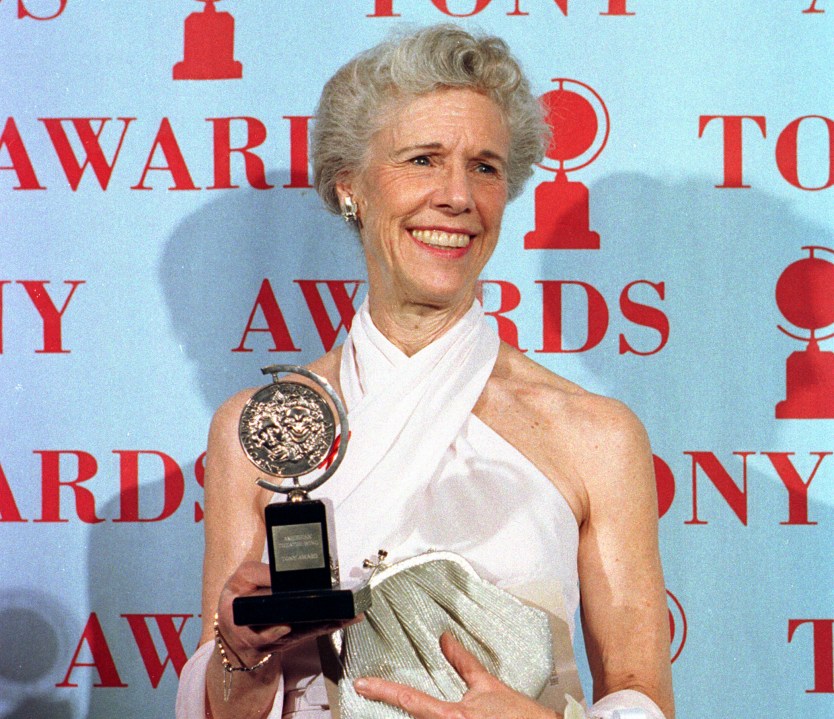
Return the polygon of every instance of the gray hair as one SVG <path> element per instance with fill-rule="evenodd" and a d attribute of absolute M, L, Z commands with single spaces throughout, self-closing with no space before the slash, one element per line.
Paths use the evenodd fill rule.
<path fill-rule="evenodd" d="M 312 158 L 315 187 L 328 209 L 335 213 L 341 211 L 335 186 L 346 174 L 361 171 L 371 139 L 384 123 L 387 110 L 395 101 L 417 97 L 441 88 L 470 88 L 486 94 L 497 104 L 506 119 L 510 135 L 508 163 L 508 197 L 511 201 L 520 194 L 526 181 L 532 174 L 532 165 L 542 159 L 550 134 L 540 102 L 532 95 L 529 83 L 505 42 L 496 36 L 474 36 L 452 24 L 439 24 L 396 37 L 359 54 L 338 70 L 325 85 L 318 105 L 312 137 Z"/>

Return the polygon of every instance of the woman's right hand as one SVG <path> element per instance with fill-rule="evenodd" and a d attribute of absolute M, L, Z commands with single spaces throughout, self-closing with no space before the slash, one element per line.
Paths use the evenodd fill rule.
<path fill-rule="evenodd" d="M 349 621 L 294 625 L 238 626 L 233 621 L 232 603 L 236 597 L 271 591 L 269 565 L 256 561 L 243 561 L 227 580 L 221 590 L 217 606 L 217 621 L 226 656 L 233 666 L 254 667 L 269 654 L 274 655 L 263 666 L 252 672 L 235 672 L 229 676 L 223 669 L 219 653 L 216 648 L 207 675 L 207 695 L 210 709 L 207 715 L 217 719 L 230 719 L 242 716 L 265 716 L 273 702 L 282 668 L 282 654 L 293 647 L 361 620 L 361 616 Z M 228 699 L 223 694 L 228 681 L 231 689 Z"/>
<path fill-rule="evenodd" d="M 234 664 L 235 655 L 239 662 L 249 666 L 254 665 L 269 653 L 280 654 L 301 643 L 325 634 L 329 634 L 361 620 L 361 616 L 351 620 L 313 624 L 253 626 L 237 626 L 233 622 L 232 602 L 236 597 L 258 593 L 271 592 L 269 564 L 245 560 L 235 571 L 226 582 L 221 592 L 218 604 L 218 624 L 227 655 Z"/>

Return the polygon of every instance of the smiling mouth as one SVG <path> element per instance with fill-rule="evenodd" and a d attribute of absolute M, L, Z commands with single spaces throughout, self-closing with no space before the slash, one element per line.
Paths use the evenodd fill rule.
<path fill-rule="evenodd" d="M 468 246 L 471 240 L 471 235 L 463 233 L 453 233 L 437 230 L 412 230 L 411 235 L 421 243 L 435 247 L 454 248 L 463 248 Z"/>

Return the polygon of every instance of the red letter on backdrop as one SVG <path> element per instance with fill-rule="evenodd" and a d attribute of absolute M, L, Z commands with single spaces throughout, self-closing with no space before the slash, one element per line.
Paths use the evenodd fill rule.
<path fill-rule="evenodd" d="M 752 452 L 733 452 L 734 455 L 742 457 L 743 465 L 743 488 L 739 488 L 714 454 L 710 452 L 683 452 L 692 457 L 693 518 L 683 523 L 704 525 L 709 523 L 699 519 L 697 509 L 697 470 L 700 465 L 707 476 L 742 523 L 747 526 L 747 457 L 756 453 Z"/>
<path fill-rule="evenodd" d="M 168 118 L 164 117 L 161 122 L 160 127 L 152 145 L 139 182 L 130 188 L 134 190 L 151 190 L 152 188 L 144 185 L 149 170 L 167 171 L 171 174 L 175 184 L 167 189 L 172 190 L 196 190 L 201 189 L 194 184 Z M 155 166 L 151 164 L 158 148 L 162 151 L 168 165 Z"/>
<path fill-rule="evenodd" d="M 34 453 L 41 455 L 42 469 L 42 516 L 34 522 L 69 522 L 61 517 L 60 508 L 60 491 L 62 486 L 71 488 L 75 497 L 76 512 L 81 521 L 92 524 L 104 521 L 95 515 L 95 498 L 92 492 L 80 484 L 92 478 L 97 473 L 97 462 L 91 454 L 82 451 L 62 450 L 35 450 Z M 61 455 L 71 455 L 77 457 L 78 467 L 76 480 L 60 481 L 60 463 Z"/>
<path fill-rule="evenodd" d="M 808 115 L 796 119 L 787 125 L 778 137 L 775 151 L 777 166 L 783 178 L 797 188 L 809 191 L 817 191 L 826 189 L 834 185 L 834 122 L 829 118 L 817 115 Z M 825 123 L 828 139 L 828 150 L 827 155 L 829 163 L 828 178 L 823 185 L 816 187 L 802 185 L 798 176 L 798 132 L 800 124 L 806 119 L 820 119 Z"/>
<path fill-rule="evenodd" d="M 803 14 L 816 13 L 825 13 L 825 9 L 820 9 L 816 7 L 818 0 L 812 0 L 811 5 L 807 9 L 803 10 Z"/>
<path fill-rule="evenodd" d="M 401 15 L 397 13 L 394 13 L 393 4 L 394 0 L 374 0 L 374 13 L 366 16 L 367 17 L 400 17 Z"/>
<path fill-rule="evenodd" d="M 437 9 L 447 15 L 454 17 L 468 17 L 479 14 L 481 12 L 490 4 L 491 0 L 475 0 L 475 4 L 473 10 L 468 13 L 454 13 L 449 10 L 448 5 L 448 0 L 431 0 Z M 558 5 L 568 0 L 556 0 Z"/>
<path fill-rule="evenodd" d="M 663 517 L 672 505 L 675 494 L 675 479 L 671 470 L 666 462 L 656 455 L 653 455 L 653 464 L 657 491 L 658 503 L 658 518 Z"/>
<path fill-rule="evenodd" d="M 56 687 L 63 688 L 78 687 L 78 684 L 70 682 L 70 677 L 75 667 L 90 667 L 95 668 L 99 676 L 99 682 L 92 685 L 98 688 L 121 688 L 129 686 L 123 683 L 117 671 L 115 663 L 96 613 L 92 613 L 84 629 L 64 678 Z M 92 658 L 92 662 L 83 662 L 77 661 L 85 642 L 88 646 Z"/>
<path fill-rule="evenodd" d="M 763 137 L 766 137 L 766 118 L 762 116 L 732 116 L 728 115 L 716 116 L 700 115 L 699 133 L 698 138 L 702 137 L 706 127 L 712 120 L 719 119 L 723 121 L 724 184 L 714 186 L 720 188 L 747 188 L 751 186 L 743 184 L 743 171 L 742 132 L 743 120 L 748 119 L 753 120 L 762 132 Z"/>
<path fill-rule="evenodd" d="M 228 189 L 240 187 L 231 183 L 231 153 L 235 152 L 242 153 L 247 181 L 252 188 L 264 190 L 274 188 L 265 180 L 265 168 L 262 159 L 250 150 L 263 144 L 267 137 L 267 129 L 259 119 L 248 117 L 232 117 L 230 118 L 210 118 L 206 120 L 213 123 L 214 153 L 214 184 L 206 189 Z M 245 121 L 247 130 L 247 141 L 243 147 L 231 148 L 231 124 L 233 120 Z"/>
<path fill-rule="evenodd" d="M 521 11 L 520 4 L 521 0 L 515 0 L 514 9 L 510 12 L 507 13 L 507 16 L 529 16 L 529 12 Z"/>
<path fill-rule="evenodd" d="M 59 8 L 51 15 L 41 16 L 31 13 L 23 0 L 18 0 L 17 16 L 20 19 L 28 17 L 36 20 L 45 21 L 55 19 L 63 13 L 66 7 L 68 0 L 58 0 Z"/>
<path fill-rule="evenodd" d="M 65 280 L 63 284 L 70 284 L 71 288 L 60 310 L 58 310 L 44 286 L 50 281 L 17 281 L 23 285 L 33 304 L 41 317 L 43 325 L 43 348 L 35 353 L 67 353 L 71 352 L 62 348 L 62 317 L 77 287 L 86 281 Z"/>
<path fill-rule="evenodd" d="M 9 117 L 0 136 L 0 152 L 5 146 L 11 160 L 11 165 L 0 165 L 0 170 L 11 170 L 16 173 L 19 184 L 12 189 L 19 190 L 45 190 L 46 188 L 40 184 L 36 176 L 35 171 L 13 117 Z"/>
<path fill-rule="evenodd" d="M 484 314 L 495 318 L 500 339 L 506 342 L 522 352 L 528 351 L 520 348 L 518 330 L 516 324 L 510 319 L 502 315 L 517 308 L 521 301 L 521 294 L 517 286 L 506 280 L 480 280 L 477 291 L 480 299 L 482 299 L 484 284 L 497 285 L 500 292 L 499 308 L 494 311 L 485 311 Z"/>
<path fill-rule="evenodd" d="M 507 13 L 507 16 L 529 16 L 529 12 L 522 11 L 520 7 L 521 0 L 515 0 L 513 11 Z M 561 11 L 564 16 L 568 16 L 568 4 L 569 0 L 554 0 L 555 3 Z"/>
<path fill-rule="evenodd" d="M 803 624 L 808 623 L 813 624 L 814 681 L 814 688 L 805 691 L 808 693 L 834 693 L 834 619 L 788 619 L 788 642 L 790 643 L 797 628 Z"/>
<path fill-rule="evenodd" d="M 627 7 L 627 0 L 608 0 L 608 8 L 607 12 L 601 12 L 600 15 L 609 16 L 634 16 L 636 12 L 628 12 Z"/>
<path fill-rule="evenodd" d="M 186 623 L 194 615 L 164 614 L 123 614 L 123 618 L 127 619 L 146 669 L 152 687 L 156 688 L 160 682 L 165 669 L 169 662 L 173 664 L 174 669 L 178 677 L 188 658 L 182 643 L 181 635 Z M 164 659 L 160 659 L 150 631 L 145 620 L 149 618 L 153 619 L 163 640 L 166 651 Z M 181 620 L 180 628 L 176 628 L 174 622 L 175 618 Z"/>
<path fill-rule="evenodd" d="M 103 191 L 107 189 L 115 164 L 117 160 L 129 125 L 135 118 L 116 118 L 123 123 L 123 128 L 111 162 L 108 161 L 100 144 L 100 137 L 107 123 L 112 118 L 39 118 L 46 128 L 52 143 L 72 190 L 76 192 L 86 168 L 91 165 Z M 83 164 L 79 162 L 67 135 L 63 122 L 71 122 L 81 142 L 85 155 Z M 100 123 L 97 133 L 92 129 L 93 120 Z"/>
<path fill-rule="evenodd" d="M 0 466 L 0 522 L 25 522 L 29 520 L 23 519 L 16 504 L 13 494 L 1 465 Z"/>
<path fill-rule="evenodd" d="M 309 151 L 308 134 L 309 122 L 312 116 L 283 116 L 290 121 L 290 182 L 282 187 L 287 188 L 308 188 L 312 187 L 309 176 Z"/>
<path fill-rule="evenodd" d="M 539 353 L 574 353 L 583 352 L 597 346 L 602 340 L 607 332 L 609 321 L 608 307 L 601 293 L 589 284 L 579 281 L 557 281 L 544 280 L 535 282 L 542 285 L 543 295 L 542 311 L 543 321 L 543 346 Z M 584 291 L 587 298 L 587 339 L 581 347 L 574 349 L 564 348 L 562 340 L 562 319 L 563 315 L 562 298 L 562 287 L 568 285 L 576 285 Z"/>
<path fill-rule="evenodd" d="M 195 478 L 199 486 L 202 488 L 204 487 L 205 463 L 206 452 L 204 452 L 196 459 L 194 466 L 194 472 Z M 202 506 L 198 502 L 194 502 L 194 520 L 196 524 L 203 520 L 204 514 Z"/>
<path fill-rule="evenodd" d="M 326 353 L 332 348 L 341 329 L 349 330 L 356 311 L 353 303 L 359 288 L 364 282 L 360 280 L 294 280 L 300 287 Z M 334 326 L 330 319 L 318 288 L 320 284 L 325 284 L 335 304 L 339 315 L 339 322 Z M 347 288 L 348 283 L 353 285 L 353 290 L 349 293 Z"/>
<path fill-rule="evenodd" d="M 833 452 L 809 452 L 818 457 L 817 463 L 812 470 L 807 481 L 803 481 L 790 459 L 794 452 L 764 452 L 776 470 L 778 475 L 788 491 L 788 520 L 779 524 L 786 525 L 816 525 L 816 521 L 809 521 L 808 514 L 808 490 L 811 483 L 824 458 Z"/>
<path fill-rule="evenodd" d="M 633 301 L 629 295 L 631 288 L 637 285 L 643 284 L 647 285 L 656 291 L 661 300 L 665 300 L 665 284 L 661 282 L 656 284 L 645 280 L 638 280 L 628 284 L 623 290 L 620 296 L 620 307 L 624 317 L 635 324 L 642 326 L 649 327 L 658 331 L 660 335 L 659 343 L 654 349 L 645 351 L 636 350 L 630 345 L 622 333 L 619 337 L 619 354 L 632 353 L 643 356 L 651 355 L 661 351 L 668 341 L 670 328 L 668 317 L 660 310 L 654 307 Z"/>
<path fill-rule="evenodd" d="M 184 479 L 182 471 L 174 459 L 161 452 L 150 450 L 113 450 L 113 453 L 119 455 L 120 475 L 120 516 L 113 522 L 152 522 L 161 521 L 171 516 L 179 507 L 184 495 Z M 161 458 L 163 467 L 163 508 L 156 517 L 139 517 L 139 455 L 152 455 Z"/>
<path fill-rule="evenodd" d="M 274 347 L 268 351 L 300 352 L 299 348 L 295 347 L 268 278 L 264 279 L 259 290 L 240 343 L 232 352 L 249 352 L 254 351 L 245 346 L 248 335 L 253 332 L 267 332 L 271 334 Z M 267 328 L 256 328 L 252 326 L 258 308 L 260 308 L 267 322 Z"/>

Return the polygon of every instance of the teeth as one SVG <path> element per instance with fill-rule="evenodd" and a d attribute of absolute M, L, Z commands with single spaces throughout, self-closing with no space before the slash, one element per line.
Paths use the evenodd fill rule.
<path fill-rule="evenodd" d="M 468 234 L 456 233 L 451 233 L 435 230 L 413 230 L 412 235 L 421 242 L 433 246 L 459 248 L 466 247 L 470 241 L 470 237 Z"/>

